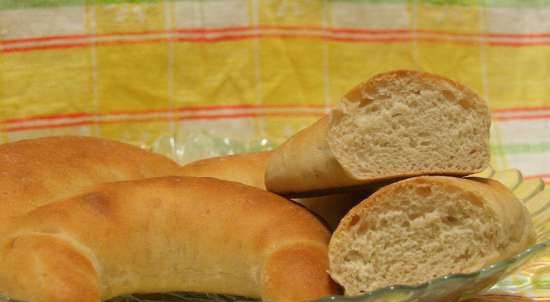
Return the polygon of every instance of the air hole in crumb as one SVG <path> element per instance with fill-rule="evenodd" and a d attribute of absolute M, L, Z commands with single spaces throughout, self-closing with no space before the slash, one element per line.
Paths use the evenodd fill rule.
<path fill-rule="evenodd" d="M 365 109 L 367 113 L 374 113 L 379 111 L 380 110 L 379 106 L 374 105 L 370 105 L 372 106 L 369 106 Z"/>
<path fill-rule="evenodd" d="M 445 218 L 443 219 L 446 224 L 455 224 L 459 221 L 458 220 L 456 217 L 452 216 L 445 216 L 447 217 L 443 217 Z"/>
<path fill-rule="evenodd" d="M 348 253 L 344 258 L 345 261 L 348 262 L 352 261 L 353 262 L 360 260 L 362 257 L 360 253 L 356 251 L 353 250 L 349 252 Z"/>

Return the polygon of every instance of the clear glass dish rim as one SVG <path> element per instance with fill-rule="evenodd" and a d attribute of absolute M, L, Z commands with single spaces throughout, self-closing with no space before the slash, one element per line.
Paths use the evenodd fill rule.
<path fill-rule="evenodd" d="M 472 279 L 492 270 L 498 270 L 505 267 L 508 267 L 538 252 L 540 252 L 550 247 L 550 240 L 537 243 L 529 247 L 517 254 L 507 259 L 499 261 L 472 273 L 461 273 L 445 275 L 417 285 L 395 285 L 388 287 L 378 289 L 364 294 L 353 296 L 336 295 L 324 297 L 316 300 L 312 300 L 309 302 L 348 301 L 361 301 L 367 299 L 377 298 L 392 292 L 409 291 L 409 292 L 425 290 L 434 285 L 452 280 L 463 280 Z"/>

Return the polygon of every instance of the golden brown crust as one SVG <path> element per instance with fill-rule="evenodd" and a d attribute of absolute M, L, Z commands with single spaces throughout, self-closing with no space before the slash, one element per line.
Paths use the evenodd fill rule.
<path fill-rule="evenodd" d="M 190 163 L 182 167 L 179 174 L 185 176 L 208 177 L 212 177 L 224 180 L 237 182 L 249 185 L 265 190 L 265 185 L 264 178 L 267 162 L 272 153 L 269 150 L 264 152 L 246 153 L 234 155 L 209 158 Z M 324 220 L 332 231 L 335 228 L 340 220 L 350 208 L 375 189 L 373 188 L 363 188 L 359 190 L 351 190 L 343 193 L 339 190 L 334 191 L 322 196 L 309 198 L 296 198 L 295 201 L 304 206 Z"/>
<path fill-rule="evenodd" d="M 207 177 L 213 177 L 229 181 L 233 181 L 259 188 L 265 189 L 264 176 L 266 164 L 271 153 L 268 151 L 263 152 L 255 152 L 209 158 L 204 159 L 192 162 L 183 166 L 179 171 L 179 175 L 184 176 Z"/>
<path fill-rule="evenodd" d="M 477 106 L 486 107 L 485 102 L 471 89 L 457 82 L 442 76 L 425 72 L 413 70 L 397 70 L 378 74 L 368 80 L 357 85 L 344 95 L 344 100 L 351 102 L 359 102 L 368 103 L 373 100 L 368 97 L 369 96 L 377 95 L 382 90 L 396 80 L 401 79 L 417 79 L 418 82 L 423 82 L 427 85 L 434 82 L 445 82 L 466 95 L 468 97 L 461 100 L 460 104 L 464 107 L 471 107 L 477 105 Z M 448 96 L 453 97 L 450 93 Z"/>
<path fill-rule="evenodd" d="M 2 265 L 0 269 L 0 293 L 7 293 L 24 301 L 47 302 L 59 302 L 63 301 L 72 302 L 96 302 L 100 300 L 98 278 L 95 270 L 90 261 L 66 242 L 50 234 L 29 234 L 25 236 L 17 236 L 9 239 L 8 243 L 2 247 Z"/>
<path fill-rule="evenodd" d="M 324 117 L 311 126 L 304 129 L 296 134 L 291 138 L 272 152 L 272 156 L 269 158 L 266 169 L 265 182 L 267 190 L 283 195 L 292 197 L 305 192 L 312 196 L 317 195 L 323 195 L 328 189 L 345 188 L 363 183 L 360 181 L 354 180 L 341 166 L 331 152 L 327 142 L 328 121 L 328 117 Z"/>
<path fill-rule="evenodd" d="M 294 301 L 292 297 L 318 298 L 336 293 L 327 275 L 327 249 L 329 233 L 315 217 L 299 207 L 273 194 L 244 185 L 208 178 L 184 177 L 166 177 L 101 185 L 92 191 L 63 201 L 52 203 L 36 209 L 21 217 L 1 236 L 0 251 L 10 250 L 12 238 L 25 238 L 34 242 L 36 236 L 53 236 L 64 241 L 68 252 L 77 251 L 86 257 L 87 262 L 70 261 L 70 268 L 85 275 L 77 280 L 88 280 L 97 274 L 102 299 L 124 294 L 139 292 L 191 291 L 212 292 L 258 297 L 268 292 L 270 301 Z M 45 281 L 33 270 L 37 267 L 47 267 L 59 260 L 57 256 L 45 257 L 33 265 L 26 265 L 25 255 L 16 258 L 0 256 L 0 267 L 7 267 L 27 277 L 16 288 L 10 286 L 9 272 L 0 271 L 0 291 L 11 289 L 7 294 L 22 292 L 17 289 L 26 288 L 25 296 L 40 296 L 42 287 L 33 285 Z M 287 285 L 285 267 L 263 269 L 270 261 L 283 263 L 296 274 L 305 273 L 310 280 L 293 280 L 296 284 L 291 288 L 281 288 L 276 284 Z M 88 297 L 82 294 L 63 297 L 55 302 L 76 301 L 96 301 L 99 293 L 95 292 Z M 65 270 L 47 270 L 54 277 L 65 275 Z M 76 287 L 77 279 L 66 278 L 67 288 Z M 318 255 L 305 264 L 301 255 Z M 90 262 L 95 269 L 90 273 Z"/>
<path fill-rule="evenodd" d="M 342 290 L 334 283 L 326 272 L 328 265 L 327 252 L 325 247 L 305 246 L 299 245 L 297 246 L 290 246 L 275 252 L 266 264 L 264 269 L 268 278 L 264 279 L 265 284 L 262 298 L 266 301 L 277 301 L 282 299 L 288 301 L 308 301 L 318 297 L 317 289 L 320 285 L 329 290 L 330 293 L 338 293 Z M 280 289 L 286 289 L 284 292 L 284 297 L 281 297 Z M 319 278 L 319 276 L 325 276 L 325 278 Z"/>
<path fill-rule="evenodd" d="M 0 220 L 14 216 L 21 215 L 37 207 L 57 199 L 74 195 L 91 188 L 95 185 L 105 182 L 127 180 L 175 174 L 179 166 L 174 162 L 160 155 L 154 154 L 133 146 L 109 140 L 89 137 L 68 137 L 50 137 L 19 141 L 0 145 L 0 166 L 3 170 L 0 174 L 0 195 L 3 199 L 0 203 Z"/>
<path fill-rule="evenodd" d="M 345 109 L 335 108 L 325 117 L 294 135 L 279 147 L 274 150 L 266 168 L 266 186 L 268 190 L 288 197 L 324 195 L 328 192 L 348 190 L 361 186 L 387 181 L 394 181 L 409 177 L 424 175 L 441 175 L 462 176 L 479 172 L 487 167 L 481 167 L 467 171 L 451 168 L 428 171 L 413 171 L 391 175 L 381 175 L 365 177 L 355 177 L 339 155 L 335 152 L 336 148 L 333 144 L 337 141 L 331 135 L 331 131 L 343 118 Z M 384 90 L 395 81 L 414 81 L 416 85 L 429 85 L 445 94 L 447 91 L 442 86 L 449 86 L 459 91 L 464 97 L 456 101 L 463 107 L 468 109 L 472 108 L 486 116 L 488 124 L 490 120 L 486 103 L 472 90 L 456 82 L 441 76 L 418 71 L 404 70 L 398 70 L 377 75 L 353 88 L 343 97 L 340 108 L 349 103 L 361 102 L 363 105 L 379 99 L 386 99 Z M 455 97 L 449 93 L 448 98 Z"/>

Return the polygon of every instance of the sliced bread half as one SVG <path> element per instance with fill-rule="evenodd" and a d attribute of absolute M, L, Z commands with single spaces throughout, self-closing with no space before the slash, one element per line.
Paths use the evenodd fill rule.
<path fill-rule="evenodd" d="M 334 233 L 329 244 L 330 273 L 333 279 L 343 286 L 347 295 L 355 295 L 392 285 L 416 285 L 447 274 L 474 272 L 489 264 L 505 259 L 520 252 L 535 241 L 534 229 L 526 208 L 506 187 L 496 181 L 483 179 L 464 179 L 441 176 L 423 176 L 400 181 L 384 187 L 356 206 L 344 217 Z"/>
<path fill-rule="evenodd" d="M 274 151 L 268 162 L 266 173 L 266 186 L 268 190 L 289 196 L 355 186 L 385 180 L 430 174 L 463 176 L 479 172 L 489 165 L 489 139 L 490 117 L 487 104 L 476 93 L 460 84 L 437 75 L 415 71 L 394 71 L 378 75 L 359 85 L 345 95 L 339 105 L 326 116 L 313 125 L 296 134 Z"/>

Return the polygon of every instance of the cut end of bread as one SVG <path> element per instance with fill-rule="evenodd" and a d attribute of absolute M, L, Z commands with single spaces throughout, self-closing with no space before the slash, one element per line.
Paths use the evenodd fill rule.
<path fill-rule="evenodd" d="M 338 109 L 331 111 L 328 142 L 332 152 L 338 161 L 354 178 L 368 180 L 428 174 L 465 175 L 479 172 L 487 166 L 489 161 L 489 136 L 490 118 L 487 104 L 475 93 L 462 85 L 435 75 L 413 71 L 395 71 L 379 75 L 358 86 L 345 96 Z"/>
<path fill-rule="evenodd" d="M 329 255 L 331 276 L 344 287 L 347 295 L 356 295 L 392 285 L 417 285 L 437 277 L 455 273 L 466 273 L 476 271 L 498 256 L 500 250 L 504 249 L 508 241 L 507 235 L 503 233 L 495 213 L 481 201 L 481 197 L 475 193 L 453 185 L 454 180 L 444 177 L 418 177 L 393 184 L 379 191 L 351 211 L 342 222 L 331 239 Z M 424 180 L 429 178 L 431 183 Z"/>

